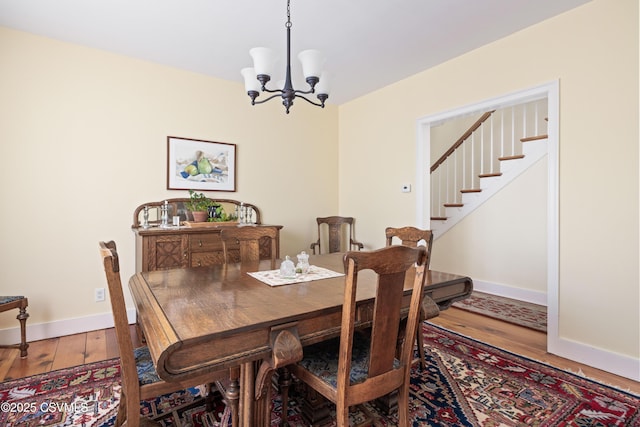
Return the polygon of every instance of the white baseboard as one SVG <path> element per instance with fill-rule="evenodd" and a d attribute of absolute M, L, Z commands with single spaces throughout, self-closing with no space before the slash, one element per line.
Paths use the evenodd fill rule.
<path fill-rule="evenodd" d="M 556 342 L 547 341 L 548 352 L 607 372 L 637 381 L 640 381 L 640 360 L 636 358 L 615 353 L 598 348 L 586 345 L 582 343 L 559 337 Z"/>
<path fill-rule="evenodd" d="M 473 279 L 474 290 L 485 293 L 510 298 L 540 305 L 547 306 L 547 296 L 546 292 L 532 290 L 514 287 L 502 284 L 491 283 Z"/>
<path fill-rule="evenodd" d="M 632 357 L 623 355 L 597 348 L 578 342 L 562 338 L 549 333 L 547 343 L 547 351 L 558 356 L 571 360 L 636 381 L 640 381 L 640 360 Z M 547 306 L 547 293 L 476 280 L 473 280 L 474 290 L 481 292 Z"/>
<path fill-rule="evenodd" d="M 30 324 L 27 319 L 27 340 L 29 342 L 86 332 L 114 327 L 113 318 L 111 312 L 100 314 L 89 316 L 36 324 Z M 6 345 L 20 343 L 20 330 L 18 325 L 14 328 L 4 329 L 0 330 L 0 345 Z M 127 309 L 128 320 L 130 324 L 135 323 L 136 315 L 135 309 Z"/>

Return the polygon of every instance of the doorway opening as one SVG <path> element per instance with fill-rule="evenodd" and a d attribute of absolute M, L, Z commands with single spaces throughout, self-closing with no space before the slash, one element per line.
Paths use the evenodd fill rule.
<path fill-rule="evenodd" d="M 546 291 L 547 321 L 547 350 L 551 351 L 558 346 L 558 276 L 559 272 L 558 197 L 558 139 L 559 107 L 559 86 L 557 81 L 550 83 L 447 111 L 418 119 L 417 124 L 417 210 L 416 208 L 417 224 L 423 228 L 432 228 L 431 221 L 433 214 L 432 204 L 431 165 L 437 160 L 431 155 L 432 141 L 432 129 L 446 122 L 529 102 L 535 99 L 547 99 L 547 125 L 548 143 L 546 161 L 546 199 Z M 470 244 L 479 244 L 471 239 Z M 511 297 L 517 297 L 517 293 Z M 472 279 L 476 280 L 471 273 Z"/>

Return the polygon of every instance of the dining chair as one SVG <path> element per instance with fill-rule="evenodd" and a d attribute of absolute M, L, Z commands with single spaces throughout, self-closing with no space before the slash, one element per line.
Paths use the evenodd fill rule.
<path fill-rule="evenodd" d="M 417 329 L 421 299 L 424 285 L 427 256 L 425 247 L 392 246 L 372 251 L 350 251 L 344 255 L 345 278 L 340 337 L 304 347 L 302 361 L 288 367 L 293 375 L 336 405 L 336 421 L 338 427 L 349 426 L 349 407 L 376 399 L 398 389 L 398 426 L 407 427 L 409 423 L 409 386 L 414 337 Z M 358 311 L 356 300 L 359 273 L 370 274 L 369 269 L 377 275 L 377 282 L 371 328 L 356 331 L 355 322 Z M 402 324 L 405 281 L 413 284 L 407 322 Z M 403 334 L 399 355 L 396 351 L 399 334 Z"/>
<path fill-rule="evenodd" d="M 0 296 L 0 312 L 4 312 L 9 310 L 18 309 L 18 314 L 16 317 L 20 324 L 21 340 L 19 344 L 11 345 L 1 345 L 0 347 L 9 348 L 18 348 L 20 351 L 20 357 L 23 358 L 27 357 L 29 345 L 26 340 L 26 321 L 29 315 L 26 311 L 28 304 L 28 299 L 24 296 Z"/>
<path fill-rule="evenodd" d="M 403 246 L 416 247 L 421 244 L 427 249 L 427 259 L 426 268 L 429 268 L 433 238 L 432 230 L 422 229 L 410 226 L 406 226 L 401 228 L 387 227 L 385 231 L 386 239 L 386 245 L 391 246 L 394 242 L 394 238 L 399 240 Z M 439 309 L 436 303 L 430 297 L 425 296 L 422 301 L 420 314 L 419 325 L 421 325 L 424 321 L 439 315 Z M 424 348 L 424 337 L 420 327 L 416 335 L 417 346 L 420 358 L 420 366 L 422 370 L 426 370 L 426 362 Z"/>
<path fill-rule="evenodd" d="M 262 246 L 270 249 L 270 259 L 272 263 L 275 263 L 277 251 L 278 239 L 278 232 L 276 228 L 265 227 L 239 226 L 237 227 L 224 227 L 221 231 L 220 235 L 223 245 L 223 251 L 225 263 L 232 262 L 260 261 L 261 257 L 261 252 L 266 254 L 267 250 L 261 251 Z"/>
<path fill-rule="evenodd" d="M 125 424 L 129 427 L 156 425 L 154 421 L 140 414 L 140 401 L 185 389 L 191 387 L 226 381 L 230 375 L 228 370 L 220 371 L 196 377 L 186 380 L 166 382 L 160 379 L 154 366 L 148 347 L 134 348 L 127 317 L 127 313 L 119 268 L 119 261 L 115 241 L 104 242 L 100 241 L 99 246 L 107 280 L 120 359 L 122 382 L 122 390 L 115 423 L 116 427 Z M 231 412 L 237 411 L 237 401 L 230 401 L 227 395 L 226 402 L 231 408 Z M 162 414 L 159 418 L 170 414 Z"/>
<path fill-rule="evenodd" d="M 344 252 L 356 249 L 363 250 L 363 244 L 355 240 L 355 221 L 353 217 L 330 216 L 328 217 L 320 217 L 316 218 L 318 229 L 318 238 L 316 242 L 311 243 L 310 247 L 313 251 L 313 254 L 322 254 L 321 241 L 327 243 L 328 249 L 324 253 Z M 323 230 L 327 229 L 326 235 L 323 239 Z"/>

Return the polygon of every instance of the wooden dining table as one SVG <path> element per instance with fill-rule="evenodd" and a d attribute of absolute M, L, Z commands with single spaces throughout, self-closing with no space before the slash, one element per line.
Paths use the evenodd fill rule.
<path fill-rule="evenodd" d="M 344 276 L 277 286 L 271 286 L 251 276 L 250 272 L 273 270 L 279 268 L 279 261 L 264 260 L 259 262 L 217 265 L 205 267 L 139 272 L 132 276 L 129 283 L 141 327 L 159 376 L 166 381 L 174 381 L 224 369 L 230 369 L 232 382 L 239 391 L 238 424 L 244 427 L 269 426 L 271 377 L 275 370 L 301 359 L 304 346 L 339 335 L 344 284 Z M 470 295 L 473 287 L 470 277 L 428 270 L 424 293 L 435 301 L 441 310 L 447 308 L 454 302 Z M 356 327 L 365 327 L 371 321 L 376 280 L 373 272 L 360 272 L 357 295 L 358 305 Z M 312 255 L 309 259 L 310 264 L 340 273 L 344 272 L 343 253 Z M 412 278 L 407 277 L 405 306 L 409 306 Z"/>

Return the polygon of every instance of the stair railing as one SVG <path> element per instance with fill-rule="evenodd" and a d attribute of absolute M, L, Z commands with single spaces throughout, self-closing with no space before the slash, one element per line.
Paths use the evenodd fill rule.
<path fill-rule="evenodd" d="M 538 139 L 541 134 L 547 131 L 540 128 L 545 122 L 546 98 L 526 103 L 489 111 L 482 114 L 438 159 L 430 168 L 431 177 L 432 219 L 446 220 L 446 207 L 461 207 L 462 193 L 480 192 L 480 179 L 484 177 L 501 176 L 499 162 L 523 157 L 521 142 Z"/>
<path fill-rule="evenodd" d="M 432 219 L 444 219 L 444 206 L 455 206 L 457 200 L 457 194 L 469 179 L 473 181 L 475 171 L 478 166 L 482 168 L 484 149 L 480 149 L 479 165 L 476 167 L 475 133 L 496 110 L 492 110 L 485 113 L 460 136 L 430 168 L 432 188 L 432 206 L 439 208 L 432 212 Z M 484 147 L 484 132 L 480 132 L 480 145 Z M 459 176 L 458 170 L 460 166 L 461 182 L 458 186 Z M 459 157 L 460 148 L 462 152 Z M 468 144 L 472 145 L 467 149 Z"/>

